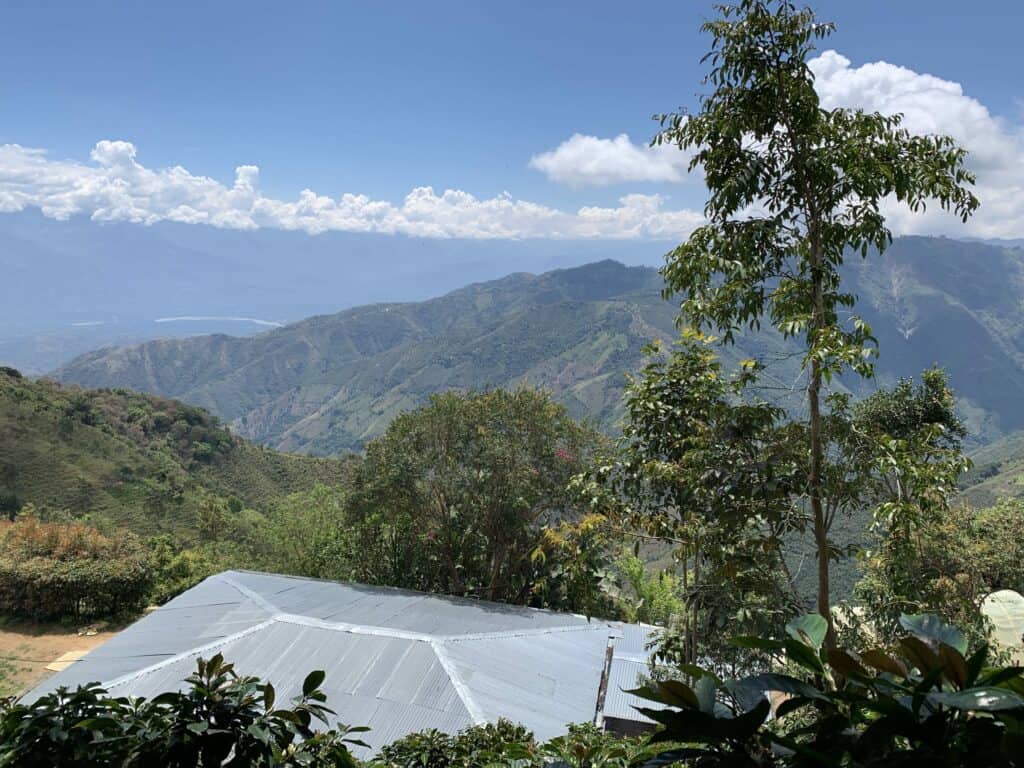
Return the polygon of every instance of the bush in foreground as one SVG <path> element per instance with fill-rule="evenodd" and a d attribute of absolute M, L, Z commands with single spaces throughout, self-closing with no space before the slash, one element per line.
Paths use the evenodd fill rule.
<path fill-rule="evenodd" d="M 0 703 L 0 767 L 49 768 L 141 768 L 158 765 L 164 768 L 304 766 L 352 766 L 356 764 L 346 745 L 361 743 L 351 735 L 363 729 L 338 728 L 316 732 L 315 720 L 327 725 L 325 696 L 319 688 L 325 673 L 313 672 L 304 680 L 303 693 L 286 708 L 276 708 L 274 687 L 253 677 L 238 677 L 219 654 L 208 660 L 199 660 L 196 673 L 188 678 L 186 691 L 164 693 L 150 700 L 111 698 L 96 684 L 70 691 L 63 688 L 30 704 Z"/>
<path fill-rule="evenodd" d="M 790 622 L 787 639 L 741 638 L 735 642 L 773 656 L 781 671 L 722 681 L 710 672 L 691 666 L 679 670 L 689 680 L 654 681 L 637 693 L 663 706 L 641 710 L 663 726 L 653 736 L 639 739 L 615 737 L 591 725 L 573 726 L 567 735 L 540 745 L 526 729 L 506 721 L 473 727 L 453 736 L 433 730 L 409 735 L 382 749 L 366 768 L 540 768 L 557 764 L 571 768 L 656 768 L 673 764 L 690 768 L 777 768 L 911 766 L 1018 768 L 1024 765 L 1024 668 L 992 666 L 986 645 L 970 652 L 963 632 L 932 616 L 904 616 L 905 635 L 894 649 L 858 652 L 823 648 L 827 624 L 816 614 Z M 110 698 L 96 685 L 56 692 L 30 704 L 0 703 L 0 767 L 21 766 L 197 768 L 201 766 L 356 766 L 349 750 L 361 728 L 329 727 L 321 672 L 312 672 L 290 707 L 276 708 L 274 687 L 251 677 L 238 677 L 219 655 L 199 663 L 184 692 L 168 692 L 148 701 Z M 774 713 L 766 693 L 778 694 Z"/>
<path fill-rule="evenodd" d="M 659 754 L 658 763 L 678 762 L 695 768 L 754 767 L 888 766 L 1001 767 L 1024 766 L 1024 668 L 991 666 L 987 645 L 970 652 L 964 633 L 932 615 L 903 616 L 900 622 L 906 633 L 895 650 L 874 649 L 863 652 L 823 648 L 828 624 L 817 614 L 791 621 L 785 641 L 741 637 L 737 643 L 776 655 L 788 673 L 766 673 L 724 682 L 710 672 L 695 667 L 688 670 L 692 685 L 677 681 L 654 682 L 636 693 L 671 708 L 641 710 L 664 726 L 653 739 L 683 744 Z M 766 691 L 782 695 L 773 721 Z"/>

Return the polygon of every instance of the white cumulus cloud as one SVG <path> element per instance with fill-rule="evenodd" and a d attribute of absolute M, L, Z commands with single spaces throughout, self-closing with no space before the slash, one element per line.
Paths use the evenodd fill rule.
<path fill-rule="evenodd" d="M 891 226 L 900 233 L 964 235 L 997 238 L 1018 238 L 1024 236 L 1024 129 L 993 116 L 981 102 L 965 94 L 961 84 L 885 62 L 868 63 L 854 68 L 850 60 L 830 49 L 809 62 L 816 77 L 816 89 L 825 108 L 850 107 L 904 116 L 904 126 L 913 133 L 950 135 L 970 153 L 966 164 L 978 175 L 975 193 L 981 201 L 981 207 L 966 227 L 956 217 L 933 206 L 923 215 L 913 213 L 901 206 L 890 204 L 886 210 Z"/>
<path fill-rule="evenodd" d="M 923 215 L 915 214 L 900 205 L 888 204 L 885 209 L 894 231 L 903 234 L 942 234 L 1002 238 L 1024 238 L 1024 125 L 997 118 L 978 100 L 967 95 L 960 84 L 883 61 L 854 66 L 849 59 L 830 49 L 808 62 L 816 77 L 815 85 L 824 108 L 848 107 L 904 115 L 904 125 L 915 134 L 949 134 L 969 151 L 968 166 L 977 174 L 976 194 L 983 205 L 966 227 L 955 217 L 933 206 Z M 634 144 L 625 134 L 609 139 L 577 133 L 554 149 L 532 157 L 530 166 L 543 172 L 550 180 L 573 186 L 644 182 L 676 183 L 685 179 L 690 155 L 670 147 L 651 148 Z"/>
<path fill-rule="evenodd" d="M 575 187 L 642 182 L 678 182 L 685 178 L 689 157 L 675 148 L 666 146 L 639 146 L 633 143 L 627 134 L 621 134 L 613 139 L 608 139 L 576 133 L 553 150 L 533 156 L 528 166 L 540 171 L 553 181 Z"/>
<path fill-rule="evenodd" d="M 704 220 L 698 211 L 670 209 L 661 195 L 626 194 L 614 205 L 562 210 L 503 194 L 481 199 L 463 190 L 416 187 L 400 201 L 382 200 L 351 192 L 330 196 L 307 189 L 290 201 L 269 197 L 260 192 L 258 166 L 241 165 L 229 183 L 194 173 L 180 166 L 152 169 L 140 163 L 136 147 L 128 141 L 98 141 L 87 160 L 53 159 L 45 150 L 12 144 L 0 146 L 0 213 L 35 208 L 56 219 L 83 214 L 94 219 L 148 224 L 170 221 L 239 229 L 276 228 L 318 233 L 329 231 L 376 232 L 440 238 L 556 238 L 681 239 Z M 893 203 L 885 208 L 896 233 L 944 234 L 1002 238 L 1024 238 L 1024 125 L 995 117 L 982 103 L 966 94 L 960 84 L 882 61 L 855 66 L 836 51 L 825 51 L 810 62 L 823 105 L 904 114 L 906 127 L 916 133 L 949 133 L 970 152 L 968 163 L 978 176 L 976 192 L 983 206 L 967 226 L 933 207 L 920 217 Z M 533 156 L 528 163 L 554 181 L 575 187 L 649 182 L 674 184 L 687 178 L 688 154 L 671 147 L 650 147 L 633 143 L 626 134 L 607 139 L 577 133 L 552 150 Z"/>
<path fill-rule="evenodd" d="M 0 213 L 36 208 L 56 220 L 82 214 L 101 221 L 126 221 L 144 224 L 169 221 L 237 229 L 275 228 L 305 231 L 314 234 L 329 231 L 369 232 L 443 238 L 546 238 L 681 239 L 702 222 L 699 212 L 666 209 L 664 198 L 656 195 L 626 195 L 612 207 L 585 207 L 570 212 L 511 197 L 508 193 L 484 200 L 460 190 L 435 191 L 432 187 L 415 187 L 399 204 L 348 192 L 334 198 L 306 189 L 293 201 L 264 196 L 259 189 L 259 169 L 252 165 L 239 166 L 230 186 L 208 177 L 195 175 L 181 166 L 152 170 L 138 161 L 136 147 L 129 142 L 103 140 L 90 153 L 91 162 L 51 159 L 45 150 L 12 144 L 0 146 Z"/>

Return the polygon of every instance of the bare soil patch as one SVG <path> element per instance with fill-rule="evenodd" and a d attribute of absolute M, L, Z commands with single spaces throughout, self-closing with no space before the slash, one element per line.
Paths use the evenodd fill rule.
<path fill-rule="evenodd" d="M 112 627 L 104 623 L 75 626 L 60 624 L 46 624 L 0 619 L 0 697 L 18 695 L 27 691 L 54 672 L 45 668 L 66 654 L 81 651 L 88 651 L 100 645 L 113 636 L 120 627 Z"/>

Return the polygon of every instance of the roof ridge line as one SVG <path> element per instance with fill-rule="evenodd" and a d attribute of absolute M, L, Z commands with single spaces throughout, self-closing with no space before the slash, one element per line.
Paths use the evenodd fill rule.
<path fill-rule="evenodd" d="M 435 636 L 439 642 L 458 642 L 468 640 L 502 639 L 535 636 L 565 632 L 604 630 L 614 631 L 614 627 L 605 622 L 582 625 L 562 625 L 547 627 L 538 627 L 456 635 Z"/>
<path fill-rule="evenodd" d="M 482 600 L 464 595 L 426 591 L 409 588 L 378 584 L 367 584 L 349 580 L 343 580 L 255 570 L 242 568 L 234 568 L 213 575 L 227 579 L 237 584 L 228 574 L 247 574 L 268 578 L 293 580 L 375 591 L 397 593 L 428 600 L 437 600 L 469 606 L 481 606 L 496 605 L 518 611 L 579 618 L 585 619 L 592 618 L 579 613 L 558 611 L 554 609 L 494 601 Z M 612 619 L 597 619 L 601 621 L 612 622 Z"/>
<path fill-rule="evenodd" d="M 562 632 L 587 631 L 598 629 L 615 630 L 613 624 L 606 620 L 589 621 L 585 624 L 567 624 L 545 627 L 537 627 L 474 633 L 437 635 L 429 633 L 398 629 L 377 625 L 332 621 L 284 611 L 261 595 L 232 578 L 226 571 L 211 577 L 221 579 L 268 612 L 274 618 L 289 623 L 366 635 L 384 636 L 423 642 L 452 642 L 537 636 Z M 565 614 L 572 617 L 577 614 Z"/>
<path fill-rule="evenodd" d="M 243 595 L 254 602 L 273 616 L 282 613 L 281 609 L 277 606 L 258 593 L 237 581 L 227 574 L 229 572 L 223 572 L 212 577 L 220 579 L 234 588 Z"/>
<path fill-rule="evenodd" d="M 436 642 L 439 638 L 430 634 L 384 627 L 330 621 L 304 615 L 279 612 L 272 617 L 277 621 L 313 627 L 333 631 L 347 632 L 353 634 L 379 636 L 423 642 Z"/>
<path fill-rule="evenodd" d="M 262 630 L 274 624 L 276 620 L 273 616 L 262 622 L 235 633 L 223 636 L 214 641 L 182 651 L 150 665 L 101 684 L 108 689 L 124 684 L 132 680 L 139 678 L 194 655 L 200 654 Z"/>
<path fill-rule="evenodd" d="M 487 723 L 488 719 L 475 701 L 468 687 L 457 670 L 453 661 L 447 654 L 442 641 L 433 640 L 430 644 L 433 651 L 470 717 L 476 725 L 483 725 Z"/>

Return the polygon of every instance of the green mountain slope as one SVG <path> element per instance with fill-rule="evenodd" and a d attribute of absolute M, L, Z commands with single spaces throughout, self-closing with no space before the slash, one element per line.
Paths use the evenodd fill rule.
<path fill-rule="evenodd" d="M 195 514 L 203 499 L 235 500 L 260 511 L 281 497 L 319 482 L 342 483 L 346 472 L 344 461 L 281 454 L 236 438 L 206 411 L 171 400 L 122 390 L 93 390 L 25 379 L 9 369 L 0 369 L 0 496 L 50 509 L 88 515 L 100 525 L 126 528 L 145 535 L 166 532 L 185 535 L 195 532 Z"/>
<path fill-rule="evenodd" d="M 472 285 L 436 299 L 418 303 L 373 305 L 309 319 L 256 337 L 207 336 L 102 350 L 78 358 L 56 372 L 59 379 L 88 386 L 121 386 L 174 397 L 206 408 L 231 423 L 236 433 L 283 450 L 321 455 L 359 448 L 401 411 L 422 403 L 430 393 L 450 388 L 509 386 L 524 381 L 551 389 L 575 416 L 590 416 L 602 426 L 614 431 L 626 374 L 642 364 L 641 348 L 655 338 L 673 338 L 675 306 L 661 298 L 662 281 L 655 270 L 606 261 L 540 275 L 515 274 L 497 281 Z M 884 384 L 937 363 L 947 367 L 973 432 L 986 441 L 1024 425 L 1024 322 L 1024 250 L 916 236 L 897 240 L 883 260 L 851 258 L 847 273 L 851 289 L 861 297 L 860 311 L 874 328 L 882 350 L 878 380 Z M 769 394 L 784 404 L 800 402 L 798 349 L 769 332 L 741 336 L 736 346 L 722 351 L 727 363 L 755 356 L 770 366 Z M 859 393 L 875 385 L 850 381 Z"/>
<path fill-rule="evenodd" d="M 978 508 L 990 506 L 1001 498 L 1024 498 L 1024 431 L 1018 431 L 1005 436 L 974 451 L 971 456 L 974 466 L 962 479 L 961 484 L 962 489 L 961 497 L 973 506 Z"/>

